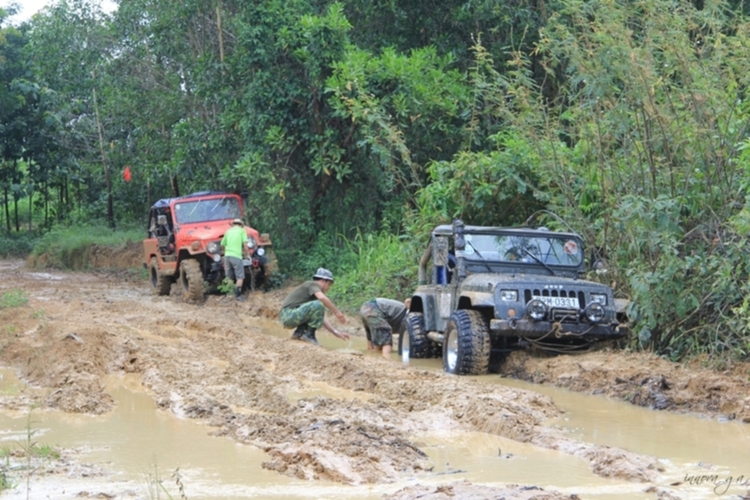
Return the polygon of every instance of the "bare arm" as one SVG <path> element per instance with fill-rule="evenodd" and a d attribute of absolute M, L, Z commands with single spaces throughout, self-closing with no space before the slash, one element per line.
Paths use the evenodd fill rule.
<path fill-rule="evenodd" d="M 323 325 L 326 329 L 330 331 L 333 335 L 343 340 L 349 340 L 350 336 L 345 332 L 341 332 L 334 328 L 332 324 L 330 323 L 328 319 L 324 318 Z"/>
<path fill-rule="evenodd" d="M 345 317 L 332 302 L 322 291 L 315 292 L 315 297 L 323 303 L 325 307 L 329 309 L 341 323 L 346 323 L 346 319 Z"/>

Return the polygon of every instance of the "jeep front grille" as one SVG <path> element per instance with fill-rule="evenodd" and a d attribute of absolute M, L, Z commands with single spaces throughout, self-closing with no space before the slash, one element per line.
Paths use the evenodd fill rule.
<path fill-rule="evenodd" d="M 531 300 L 533 296 L 561 297 L 578 298 L 579 308 L 583 310 L 586 306 L 585 291 L 549 289 L 524 289 L 524 295 L 525 303 L 527 303 Z M 568 310 L 560 309 L 561 318 L 570 313 L 572 311 Z M 576 317 L 575 313 L 572 317 Z"/>

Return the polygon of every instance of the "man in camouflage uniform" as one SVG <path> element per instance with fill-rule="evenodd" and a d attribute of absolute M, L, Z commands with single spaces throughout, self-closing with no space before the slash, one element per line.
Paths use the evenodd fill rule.
<path fill-rule="evenodd" d="M 392 333 L 404 331 L 403 325 L 409 305 L 410 299 L 402 303 L 398 301 L 384 298 L 378 298 L 364 303 L 360 310 L 360 317 L 365 328 L 368 344 L 368 349 L 380 350 L 384 358 L 389 359 L 392 351 Z"/>
<path fill-rule="evenodd" d="M 349 340 L 349 335 L 345 332 L 339 332 L 325 317 L 325 308 L 329 309 L 342 324 L 346 322 L 345 317 L 325 294 L 333 283 L 333 277 L 331 272 L 324 268 L 319 268 L 311 280 L 305 282 L 290 292 L 283 302 L 279 317 L 284 328 L 295 328 L 292 338 L 309 342 L 318 345 L 316 337 L 316 330 L 322 325 L 337 337 L 343 340 Z"/>

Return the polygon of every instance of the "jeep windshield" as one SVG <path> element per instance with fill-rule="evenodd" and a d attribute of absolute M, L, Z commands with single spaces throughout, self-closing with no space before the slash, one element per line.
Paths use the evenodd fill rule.
<path fill-rule="evenodd" d="M 583 254 L 580 242 L 567 235 L 559 236 L 552 233 L 548 235 L 511 234 L 465 234 L 467 243 L 464 254 L 465 259 L 472 262 L 497 263 L 519 263 L 535 265 L 543 264 L 547 265 L 577 267 L 583 262 Z"/>
<path fill-rule="evenodd" d="M 241 212 L 237 198 L 233 197 L 222 197 L 224 198 L 203 199 L 192 201 L 182 201 L 175 204 L 175 214 L 177 222 L 182 224 L 204 222 L 208 221 L 229 220 L 241 217 Z"/>

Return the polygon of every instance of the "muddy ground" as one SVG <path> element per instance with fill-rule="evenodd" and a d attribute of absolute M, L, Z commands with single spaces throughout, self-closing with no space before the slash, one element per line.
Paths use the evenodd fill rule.
<path fill-rule="evenodd" d="M 184 418 L 199 419 L 211 425 L 214 433 L 262 448 L 269 456 L 263 467 L 292 477 L 356 484 L 386 483 L 431 472 L 433 465 L 411 436 L 426 430 L 461 429 L 491 433 L 587 459 L 594 473 L 643 483 L 644 491 L 654 486 L 661 472 L 657 459 L 615 448 L 574 441 L 544 423 L 560 413 L 550 398 L 540 394 L 422 370 L 361 353 L 332 350 L 262 333 L 260 324 L 274 318 L 288 289 L 255 294 L 244 304 L 224 296 L 209 296 L 203 304 L 188 304 L 176 295 L 154 298 L 144 277 L 128 268 L 139 261 L 132 247 L 115 251 L 96 250 L 98 264 L 109 271 L 69 272 L 32 270 L 22 261 L 0 261 L 0 293 L 21 289 L 29 299 L 25 306 L 0 309 L 0 366 L 12 367 L 30 387 L 17 394 L 0 398 L 0 408 L 23 410 L 38 406 L 79 413 L 102 414 L 112 410 L 114 402 L 101 381 L 106 374 L 137 373 L 160 407 Z M 678 365 L 648 354 L 604 349 L 584 354 L 552 357 L 526 352 L 513 353 L 502 366 L 502 375 L 620 399 L 656 409 L 750 422 L 750 366 L 738 364 L 721 373 L 696 364 Z M 410 486 L 389 497 L 395 499 L 489 498 L 560 499 L 573 496 L 522 485 L 500 489 L 458 482 L 438 487 Z M 362 394 L 361 398 L 342 400 L 321 397 L 289 399 L 312 381 Z M 355 317 L 340 328 L 356 336 L 364 333 Z M 69 456 L 63 452 L 58 473 L 70 469 Z M 657 492 L 659 497 L 676 498 L 667 492 Z M 44 472 L 55 475 L 54 465 Z"/>

